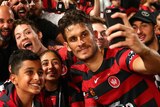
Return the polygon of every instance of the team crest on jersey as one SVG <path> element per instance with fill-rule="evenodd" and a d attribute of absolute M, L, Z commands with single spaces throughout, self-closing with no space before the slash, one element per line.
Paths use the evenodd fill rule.
<path fill-rule="evenodd" d="M 108 78 L 108 82 L 110 86 L 114 88 L 118 88 L 120 85 L 120 80 L 115 76 L 111 76 Z"/>

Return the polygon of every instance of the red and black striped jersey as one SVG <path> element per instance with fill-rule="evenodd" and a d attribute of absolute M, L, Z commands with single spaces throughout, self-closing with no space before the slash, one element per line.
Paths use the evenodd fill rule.
<path fill-rule="evenodd" d="M 74 91 L 70 91 L 69 93 L 73 93 L 73 94 L 70 95 L 70 103 L 72 107 L 77 107 L 81 105 L 81 107 L 85 106 L 84 105 L 84 99 L 83 94 L 81 88 L 82 80 L 82 76 L 80 72 L 80 75 L 77 71 L 76 73 L 71 71 L 74 71 L 70 68 L 74 68 L 75 67 L 71 67 L 75 64 L 80 62 L 76 57 L 72 52 L 68 51 L 66 47 L 62 47 L 64 48 L 61 48 L 58 52 L 62 58 L 64 64 L 67 66 L 68 70 L 68 75 L 64 78 L 67 78 L 69 80 L 69 84 L 72 85 L 74 84 L 74 88 L 78 91 L 73 92 L 75 93 L 72 92 Z"/>
<path fill-rule="evenodd" d="M 78 61 L 72 65 L 70 69 L 70 74 L 71 80 L 75 85 L 76 83 L 76 85 L 80 90 L 81 92 L 82 90 L 82 83 L 84 75 L 86 75 L 89 70 L 89 69 L 85 64 L 85 63 L 81 61 Z M 106 50 L 108 49 L 104 49 L 104 52 L 108 51 Z M 105 54 L 104 57 L 106 56 Z"/>
<path fill-rule="evenodd" d="M 48 107 L 84 107 L 84 100 L 83 95 L 78 87 L 74 84 L 65 80 L 61 80 L 59 86 L 59 88 L 54 91 L 48 91 L 45 89 L 43 90 L 44 94 L 44 99 L 45 103 L 44 103 L 45 105 L 43 106 Z"/>
<path fill-rule="evenodd" d="M 8 83 L 4 85 L 4 90 L 0 92 L 0 107 L 22 107 L 22 104 L 17 94 L 14 84 L 10 83 L 12 82 L 6 82 Z M 43 93 L 41 93 L 37 95 L 36 94 L 33 100 L 33 103 L 34 107 L 45 107 L 43 106 L 44 102 L 43 97 Z"/>
<path fill-rule="evenodd" d="M 58 52 L 62 59 L 65 66 L 66 64 L 67 68 L 68 68 L 72 67 L 70 66 L 77 62 L 77 59 L 75 55 L 70 51 L 68 51 L 66 46 L 62 47 L 62 48 L 58 50 Z"/>
<path fill-rule="evenodd" d="M 153 76 L 148 76 L 140 74 L 134 72 L 132 68 L 132 64 L 135 58 L 139 56 L 134 53 L 134 52 L 128 49 L 122 49 L 118 48 L 120 49 L 111 49 L 113 50 L 108 49 L 104 58 L 103 62 L 99 69 L 95 72 L 89 71 L 84 75 L 83 76 L 82 91 L 84 91 L 85 103 L 85 107 L 91 106 L 95 106 L 98 104 L 102 105 L 106 107 L 121 107 L 119 106 L 128 107 L 160 107 L 160 94 L 156 86 L 155 87 Z"/>
<path fill-rule="evenodd" d="M 85 62 L 79 61 L 77 62 L 71 66 L 70 73 L 72 81 L 79 86 L 80 86 L 81 89 L 82 79 L 83 81 L 83 76 L 87 71 L 88 73 L 89 68 L 83 63 Z"/>

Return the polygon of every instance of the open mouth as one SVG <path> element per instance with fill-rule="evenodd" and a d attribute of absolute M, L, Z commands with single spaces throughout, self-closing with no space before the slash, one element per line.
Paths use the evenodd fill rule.
<path fill-rule="evenodd" d="M 23 46 L 25 49 L 30 49 L 32 45 L 32 43 L 30 42 L 25 43 Z"/>
<path fill-rule="evenodd" d="M 23 8 L 18 10 L 18 15 L 23 17 L 26 16 L 26 10 Z"/>
<path fill-rule="evenodd" d="M 23 12 L 23 14 L 27 12 L 26 11 L 24 8 L 22 8 L 18 10 L 18 13 L 22 14 Z"/>

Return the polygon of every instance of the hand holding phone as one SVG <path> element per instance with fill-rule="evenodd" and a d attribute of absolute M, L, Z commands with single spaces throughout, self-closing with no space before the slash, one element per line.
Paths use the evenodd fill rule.
<path fill-rule="evenodd" d="M 108 28 L 116 24 L 121 23 L 119 24 L 124 24 L 122 19 L 120 18 L 111 18 L 111 15 L 117 12 L 119 12 L 121 11 L 117 8 L 112 8 L 114 9 L 110 8 L 106 8 L 104 12 L 104 17 L 106 21 L 106 25 Z M 125 37 L 117 37 L 113 39 L 112 39 L 109 44 L 110 45 L 114 44 L 118 42 L 126 40 L 125 39 Z M 116 32 L 115 30 L 113 33 Z"/>

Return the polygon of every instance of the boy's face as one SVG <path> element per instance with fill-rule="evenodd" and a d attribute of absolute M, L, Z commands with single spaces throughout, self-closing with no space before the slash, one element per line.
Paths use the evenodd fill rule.
<path fill-rule="evenodd" d="M 98 48 L 97 44 L 96 44 L 94 35 L 86 25 L 82 24 L 76 24 L 72 25 L 68 26 L 70 27 L 65 28 L 65 33 L 67 41 L 66 45 L 68 46 L 68 50 L 73 52 L 75 56 L 81 60 L 86 61 L 84 60 L 92 59 L 92 58 L 95 54 L 97 52 Z"/>
<path fill-rule="evenodd" d="M 22 24 L 17 26 L 16 27 L 14 31 L 14 34 L 17 46 L 19 49 L 25 49 L 30 50 L 35 53 L 38 53 L 39 52 L 41 47 L 41 43 L 40 39 L 41 39 L 40 33 L 38 34 L 32 29 L 30 25 Z"/>
<path fill-rule="evenodd" d="M 147 23 L 140 21 L 134 21 L 132 26 L 138 35 L 139 39 L 144 43 L 147 44 L 151 42 L 152 42 L 152 41 L 154 37 L 154 27 L 152 23 Z"/>
<path fill-rule="evenodd" d="M 18 74 L 12 74 L 12 77 L 15 79 L 11 79 L 13 83 L 14 83 L 16 87 L 17 93 L 20 92 L 22 94 L 26 93 L 29 94 L 38 94 L 41 90 L 44 85 L 44 74 L 42 69 L 40 60 L 35 60 L 33 61 L 29 60 L 25 60 L 27 61 L 23 61 L 20 66 L 21 66 L 18 72 Z"/>
<path fill-rule="evenodd" d="M 44 54 L 41 58 L 42 69 L 43 69 L 46 75 L 45 79 L 51 81 L 56 81 L 60 78 L 62 71 L 62 65 L 59 59 L 55 54 L 51 52 L 48 52 Z"/>

